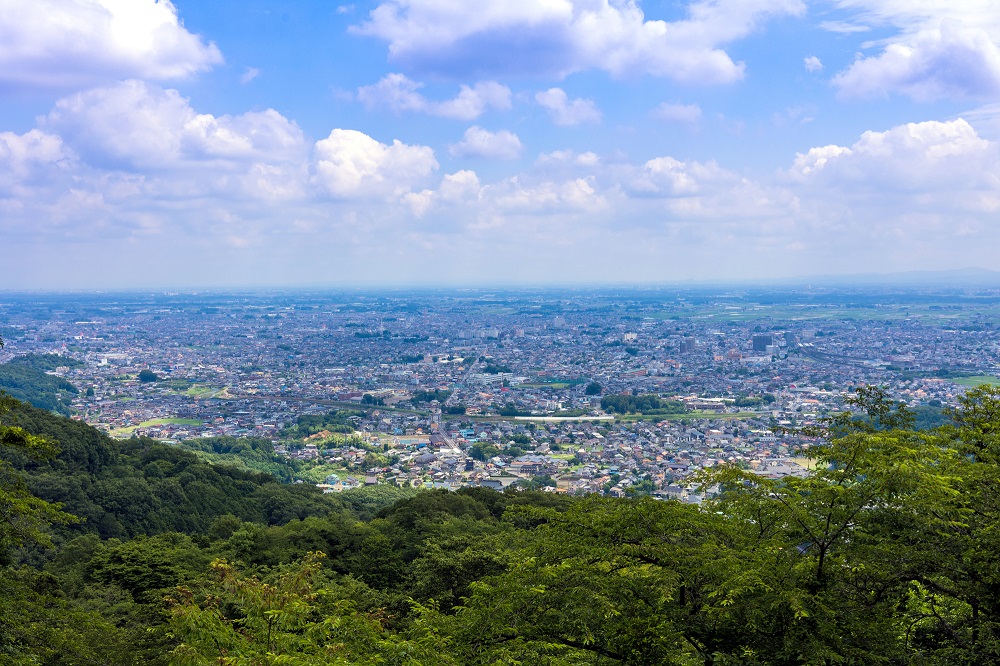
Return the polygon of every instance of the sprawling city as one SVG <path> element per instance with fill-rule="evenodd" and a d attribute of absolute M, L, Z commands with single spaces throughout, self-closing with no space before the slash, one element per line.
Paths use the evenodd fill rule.
<path fill-rule="evenodd" d="M 50 372 L 73 386 L 61 399 L 71 415 L 118 438 L 148 437 L 207 454 L 198 438 L 255 438 L 267 440 L 274 465 L 288 464 L 287 476 L 332 492 L 373 484 L 434 488 L 522 486 L 569 494 L 649 495 L 698 503 L 704 497 L 686 477 L 725 462 L 773 478 L 806 473 L 811 438 L 801 432 L 844 408 L 843 397 L 859 386 L 876 384 L 910 407 L 927 427 L 940 425 L 965 389 L 980 383 L 999 383 L 1000 290 L 985 288 L 662 288 L 629 289 L 298 292 L 246 293 L 6 294 L 0 301 L 6 361 L 27 354 L 60 356 Z"/>

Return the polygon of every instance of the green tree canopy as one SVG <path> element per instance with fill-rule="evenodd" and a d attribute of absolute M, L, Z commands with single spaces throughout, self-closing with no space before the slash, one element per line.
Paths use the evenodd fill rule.
<path fill-rule="evenodd" d="M 47 546 L 52 544 L 47 528 L 52 523 L 68 524 L 79 519 L 63 511 L 61 504 L 46 502 L 31 493 L 24 478 L 6 458 L 14 456 L 31 461 L 39 461 L 54 457 L 58 450 L 52 443 L 17 426 L 5 425 L 3 418 L 17 402 L 0 394 L 0 451 L 3 455 L 0 459 L 0 560 L 6 560 L 11 549 L 31 543 Z"/>
<path fill-rule="evenodd" d="M 156 373 L 148 369 L 144 369 L 139 372 L 138 377 L 139 381 L 145 383 L 149 383 L 159 381 L 159 377 Z"/>

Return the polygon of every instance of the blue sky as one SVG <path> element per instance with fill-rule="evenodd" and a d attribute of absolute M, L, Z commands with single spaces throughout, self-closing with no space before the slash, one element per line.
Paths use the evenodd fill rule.
<path fill-rule="evenodd" d="M 978 266 L 1000 270 L 1000 14 L 991 0 L 729 0 L 625 2 L 617 0 L 387 0 L 383 2 L 126 0 L 0 0 L 0 288 L 81 288 L 421 284 L 595 283 L 768 278 Z"/>

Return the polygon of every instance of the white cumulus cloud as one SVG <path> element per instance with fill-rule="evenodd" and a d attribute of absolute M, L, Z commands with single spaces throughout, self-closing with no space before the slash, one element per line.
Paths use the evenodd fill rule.
<path fill-rule="evenodd" d="M 60 137 L 45 133 L 37 129 L 33 129 L 21 135 L 11 132 L 0 132 L 0 162 L 7 171 L 21 172 L 29 168 L 33 165 L 59 162 L 69 157 Z"/>
<path fill-rule="evenodd" d="M 129 77 L 162 80 L 180 79 L 208 69 L 222 62 L 222 55 L 215 45 L 188 31 L 179 20 L 176 7 L 168 0 L 0 0 L 0 86 L 31 88 L 43 87 L 76 88 L 100 82 Z"/>
<path fill-rule="evenodd" d="M 805 247 L 827 247 L 844 258 L 874 266 L 914 268 L 932 258 L 950 263 L 960 256 L 970 263 L 989 262 L 999 237 L 995 220 L 1000 204 L 1000 145 L 983 138 L 963 118 L 945 122 L 931 121 L 902 125 L 883 131 L 865 131 L 854 144 L 819 146 L 797 155 L 787 174 L 787 184 L 798 202 L 796 219 L 803 228 L 812 230 L 801 239 Z"/>
<path fill-rule="evenodd" d="M 879 49 L 876 53 L 862 56 L 833 79 L 843 97 L 866 97 L 902 94 L 921 102 L 958 96 L 975 97 L 990 97 L 1000 92 L 1000 16 L 994 0 L 963 0 L 959 2 L 941 2 L 937 0 L 837 0 L 834 5 L 851 13 L 850 25 L 881 30 L 895 28 L 898 34 L 863 44 L 864 50 Z"/>
<path fill-rule="evenodd" d="M 18 193 L 23 196 L 30 197 L 29 188 L 48 188 L 57 180 L 54 174 L 58 171 L 66 171 L 68 167 L 73 166 L 74 157 L 59 137 L 36 129 L 32 129 L 21 135 L 11 132 L 0 132 L 0 202 L 4 199 L 4 194 L 13 195 Z"/>
<path fill-rule="evenodd" d="M 624 190 L 633 197 L 645 198 L 690 199 L 707 196 L 723 199 L 732 197 L 751 182 L 733 172 L 723 168 L 714 162 L 682 161 L 670 156 L 661 156 L 648 160 L 640 168 L 629 167 L 618 176 Z"/>
<path fill-rule="evenodd" d="M 867 131 L 850 147 L 833 145 L 817 147 L 796 156 L 790 174 L 797 180 L 804 182 L 819 182 L 844 188 L 842 196 L 850 196 L 851 191 L 863 190 L 866 197 L 873 190 L 885 193 L 919 191 L 925 193 L 944 193 L 950 198 L 955 192 L 986 187 L 995 189 L 999 186 L 997 146 L 980 137 L 972 126 L 962 118 L 947 122 L 931 121 L 902 125 L 883 132 Z"/>
<path fill-rule="evenodd" d="M 822 71 L 823 65 L 820 59 L 816 56 L 809 56 L 804 59 L 804 65 L 806 70 L 810 72 L 817 72 Z"/>
<path fill-rule="evenodd" d="M 224 162 L 281 161 L 296 159 L 307 151 L 304 137 L 297 125 L 271 109 L 234 116 L 197 113 L 177 90 L 166 89 L 131 79 L 114 86 L 89 90 L 59 100 L 52 111 L 42 119 L 43 126 L 56 132 L 76 150 L 96 165 L 162 170 L 208 161 Z"/>
<path fill-rule="evenodd" d="M 943 29 L 937 28 L 922 31 L 906 41 L 888 44 L 880 55 L 857 60 L 846 70 L 837 75 L 833 81 L 843 96 L 852 97 L 884 96 L 893 93 L 904 94 L 918 101 L 928 101 L 959 96 L 988 96 L 1000 93 L 1000 49 L 985 31 L 977 28 L 963 29 L 946 25 Z"/>
<path fill-rule="evenodd" d="M 422 180 L 439 167 L 431 148 L 423 146 L 410 146 L 395 139 L 391 145 L 384 144 L 357 130 L 334 129 L 327 138 L 316 142 L 314 166 L 318 183 L 337 198 L 355 198 L 401 196 L 407 193 L 413 185 Z"/>
<path fill-rule="evenodd" d="M 429 100 L 418 91 L 425 85 L 398 73 L 390 73 L 374 84 L 358 88 L 358 99 L 369 108 L 384 107 L 396 112 L 419 112 L 449 118 L 468 121 L 479 117 L 489 109 L 506 110 L 511 109 L 511 94 L 510 89 L 494 81 L 481 81 L 472 86 L 462 85 L 458 94 L 450 100 L 438 101 Z"/>
<path fill-rule="evenodd" d="M 577 166 L 588 168 L 596 167 L 600 162 L 600 156 L 593 152 L 589 151 L 581 153 L 571 150 L 559 150 L 548 153 L 539 155 L 535 163 L 540 166 L 560 166 L 564 165 Z"/>
<path fill-rule="evenodd" d="M 697 84 L 729 83 L 743 77 L 744 64 L 734 62 L 721 47 L 752 34 L 767 17 L 804 14 L 804 0 L 700 0 L 687 5 L 687 17 L 676 21 L 649 20 L 634 0 L 509 0 L 505 2 L 474 0 L 458 3 L 448 0 L 387 0 L 371 11 L 368 21 L 354 28 L 357 33 L 374 36 L 388 42 L 390 59 L 414 69 L 451 75 L 517 74 L 565 76 L 574 72 L 597 69 L 619 76 L 646 74 Z"/>
<path fill-rule="evenodd" d="M 534 184 L 523 183 L 521 178 L 513 177 L 491 186 L 489 190 L 491 204 L 499 210 L 534 215 L 548 213 L 573 211 L 585 213 L 595 213 L 607 208 L 608 201 L 595 187 L 593 181 L 588 178 L 578 178 L 559 182 L 555 181 L 545 181 Z"/>
<path fill-rule="evenodd" d="M 554 123 L 561 126 L 570 126 L 585 123 L 598 123 L 601 119 L 601 113 L 592 100 L 579 98 L 570 100 L 565 91 L 560 88 L 552 88 L 546 91 L 536 93 L 535 99 L 538 104 L 546 109 Z"/>
<path fill-rule="evenodd" d="M 507 130 L 492 132 L 477 126 L 472 126 L 465 131 L 462 141 L 450 146 L 450 154 L 461 157 L 481 157 L 495 159 L 516 159 L 521 155 L 522 145 L 517 135 Z"/>
<path fill-rule="evenodd" d="M 414 215 L 419 218 L 424 216 L 433 207 L 437 204 L 448 206 L 465 205 L 473 205 L 477 203 L 483 192 L 483 188 L 476 173 L 471 170 L 462 170 L 452 174 L 447 174 L 443 177 L 437 190 L 427 189 L 417 192 L 412 192 L 403 196 L 403 201 Z"/>
<path fill-rule="evenodd" d="M 453 202 L 478 199 L 482 191 L 482 186 L 476 173 L 471 170 L 462 170 L 452 174 L 448 174 L 443 177 L 438 193 L 442 199 Z"/>

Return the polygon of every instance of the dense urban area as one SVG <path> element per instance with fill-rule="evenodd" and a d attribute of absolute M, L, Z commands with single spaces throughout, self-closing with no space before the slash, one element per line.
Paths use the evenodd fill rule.
<path fill-rule="evenodd" d="M 771 478 L 805 474 L 810 465 L 808 426 L 844 408 L 843 397 L 859 385 L 879 385 L 914 411 L 919 428 L 940 425 L 966 387 L 993 382 L 1000 363 L 1000 289 L 841 288 L 682 289 L 209 293 L 7 294 L 0 296 L 1 386 L 13 395 L 96 426 L 117 438 L 148 437 L 292 481 L 318 484 L 327 492 L 378 484 L 432 488 L 520 486 L 568 494 L 650 495 L 700 503 L 702 496 L 688 476 L 724 461 Z M 49 392 L 24 393 L 16 371 L 46 372 L 54 384 Z"/>

